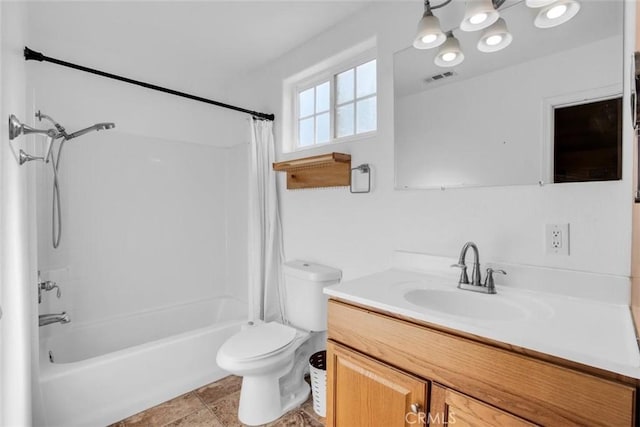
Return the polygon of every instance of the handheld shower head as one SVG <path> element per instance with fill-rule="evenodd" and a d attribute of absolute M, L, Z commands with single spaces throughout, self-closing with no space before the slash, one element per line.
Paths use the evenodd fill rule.
<path fill-rule="evenodd" d="M 94 125 L 67 135 L 66 139 L 69 140 L 93 131 L 108 130 L 114 128 L 116 124 L 109 122 L 103 123 L 98 123 Z"/>

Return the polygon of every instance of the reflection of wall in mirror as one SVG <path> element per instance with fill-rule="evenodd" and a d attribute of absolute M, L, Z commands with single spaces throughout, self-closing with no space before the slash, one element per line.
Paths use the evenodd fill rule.
<path fill-rule="evenodd" d="M 543 144 L 550 144 L 543 131 L 543 99 L 618 84 L 622 93 L 622 74 L 620 68 L 622 37 L 616 36 L 465 80 L 455 82 L 396 100 L 395 127 L 396 159 L 396 183 L 398 188 L 419 188 L 529 184 L 537 183 L 541 178 L 541 163 L 544 153 Z"/>

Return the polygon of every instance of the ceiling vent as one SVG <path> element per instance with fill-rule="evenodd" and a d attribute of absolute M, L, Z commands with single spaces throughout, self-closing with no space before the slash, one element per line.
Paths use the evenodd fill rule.
<path fill-rule="evenodd" d="M 443 80 L 444 79 L 457 75 L 458 74 L 454 71 L 448 71 L 443 73 L 435 75 L 432 76 L 424 79 L 424 82 L 427 84 Z"/>

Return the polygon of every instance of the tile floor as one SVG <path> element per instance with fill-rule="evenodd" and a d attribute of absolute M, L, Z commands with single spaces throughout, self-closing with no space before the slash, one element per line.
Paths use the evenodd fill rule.
<path fill-rule="evenodd" d="M 239 427 L 244 426 L 237 420 L 237 413 L 241 382 L 241 377 L 229 376 L 220 380 L 146 410 L 114 424 L 109 427 L 161 427 L 165 426 L 198 427 Z M 269 424 L 268 427 L 324 427 L 324 419 L 313 412 L 311 398 L 299 408 L 290 412 L 281 418 Z"/>

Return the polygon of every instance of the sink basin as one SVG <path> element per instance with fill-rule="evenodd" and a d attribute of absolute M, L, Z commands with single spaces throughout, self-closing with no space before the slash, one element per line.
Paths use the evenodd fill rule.
<path fill-rule="evenodd" d="M 426 309 L 445 314 L 476 319 L 501 321 L 522 319 L 527 317 L 527 312 L 523 307 L 516 303 L 498 295 L 491 295 L 456 289 L 452 290 L 422 289 L 413 289 L 404 294 L 405 300 L 411 304 L 419 306 Z"/>

